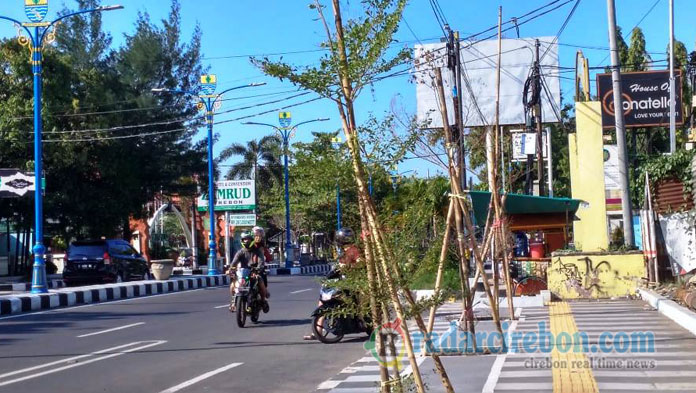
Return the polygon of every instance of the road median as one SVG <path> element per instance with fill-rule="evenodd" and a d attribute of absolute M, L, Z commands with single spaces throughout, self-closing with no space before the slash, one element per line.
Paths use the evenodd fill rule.
<path fill-rule="evenodd" d="M 114 300 L 133 298 L 188 290 L 200 288 L 228 285 L 230 281 L 229 277 L 225 275 L 216 275 L 214 276 L 175 276 L 168 280 L 158 281 L 154 280 L 138 281 L 114 284 L 109 284 L 62 288 L 53 290 L 46 294 L 16 294 L 0 296 L 0 316 L 11 315 L 79 305 L 106 302 Z"/>

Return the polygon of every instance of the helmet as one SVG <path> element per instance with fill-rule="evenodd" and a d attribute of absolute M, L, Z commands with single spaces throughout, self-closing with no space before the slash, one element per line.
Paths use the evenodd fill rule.
<path fill-rule="evenodd" d="M 248 231 L 245 231 L 241 233 L 241 243 L 244 248 L 249 248 L 252 244 L 254 240 L 254 236 L 252 232 Z"/>
<path fill-rule="evenodd" d="M 337 244 L 342 245 L 354 243 L 355 238 L 353 230 L 347 227 L 345 227 L 338 230 L 335 235 L 335 240 Z"/>
<path fill-rule="evenodd" d="M 263 237 L 265 236 L 265 232 L 263 228 L 263 227 L 258 226 L 254 226 L 252 230 L 255 235 L 259 235 Z"/>

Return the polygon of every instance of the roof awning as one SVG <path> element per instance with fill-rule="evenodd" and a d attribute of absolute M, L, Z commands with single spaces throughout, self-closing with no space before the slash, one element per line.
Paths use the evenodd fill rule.
<path fill-rule="evenodd" d="M 554 215 L 560 213 L 568 213 L 572 218 L 579 206 L 582 200 L 566 198 L 555 198 L 507 193 L 505 204 L 505 212 L 509 215 Z M 471 197 L 474 212 L 475 224 L 479 226 L 485 225 L 490 201 L 491 192 L 479 191 L 472 191 L 468 193 Z"/>

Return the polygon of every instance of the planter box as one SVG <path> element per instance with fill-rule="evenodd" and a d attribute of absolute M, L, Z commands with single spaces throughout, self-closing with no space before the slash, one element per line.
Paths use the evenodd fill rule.
<path fill-rule="evenodd" d="M 174 266 L 174 260 L 170 259 L 164 259 L 162 260 L 155 260 L 151 261 L 151 270 L 153 275 L 156 280 L 167 280 L 172 274 Z"/>

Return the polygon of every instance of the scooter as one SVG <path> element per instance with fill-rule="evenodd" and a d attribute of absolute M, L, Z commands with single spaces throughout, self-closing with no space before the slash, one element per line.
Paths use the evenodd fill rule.
<path fill-rule="evenodd" d="M 312 331 L 315 337 L 321 342 L 327 344 L 339 343 L 343 338 L 345 334 L 364 333 L 371 334 L 372 330 L 372 325 L 369 318 L 364 319 L 356 315 L 344 315 L 336 312 L 344 303 L 345 296 L 351 296 L 345 291 L 323 284 L 320 290 L 320 304 L 312 314 Z M 341 278 L 340 272 L 333 270 L 326 277 L 330 280 L 337 280 Z"/>

